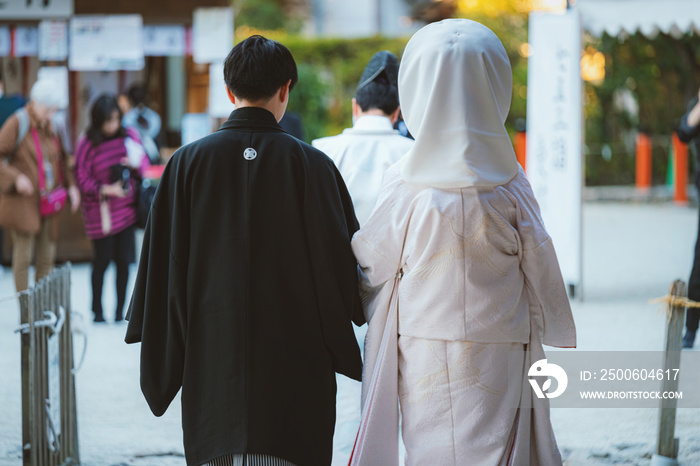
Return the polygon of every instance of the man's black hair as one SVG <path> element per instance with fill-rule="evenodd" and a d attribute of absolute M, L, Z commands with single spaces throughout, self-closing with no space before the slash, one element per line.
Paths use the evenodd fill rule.
<path fill-rule="evenodd" d="M 268 100 L 284 85 L 291 79 L 290 90 L 294 87 L 298 79 L 297 68 L 291 53 L 285 46 L 277 42 L 258 35 L 254 35 L 237 44 L 231 51 L 224 62 L 224 80 L 229 90 L 238 98 L 253 102 Z"/>
<path fill-rule="evenodd" d="M 387 115 L 392 114 L 399 106 L 398 91 L 396 86 L 388 84 L 385 80 L 377 79 L 365 85 L 356 91 L 355 98 L 361 109 L 364 112 L 374 109 L 379 109 Z"/>
<path fill-rule="evenodd" d="M 146 101 L 147 94 L 146 85 L 139 83 L 131 86 L 128 91 L 128 96 L 130 101 L 133 106 L 145 105 Z"/>

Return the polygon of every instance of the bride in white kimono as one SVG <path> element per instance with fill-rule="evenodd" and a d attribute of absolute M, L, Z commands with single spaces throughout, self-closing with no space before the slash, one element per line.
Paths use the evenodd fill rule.
<path fill-rule="evenodd" d="M 544 227 L 530 184 L 518 163 L 504 125 L 511 101 L 512 75 L 507 54 L 498 38 L 487 27 L 469 20 L 452 19 L 428 25 L 415 34 L 406 47 L 399 70 L 400 103 L 408 129 L 416 138 L 414 147 L 386 172 L 379 200 L 369 220 L 353 238 L 352 247 L 361 268 L 363 300 L 369 327 L 366 341 L 363 386 L 363 418 L 350 464 L 391 466 L 398 464 L 398 405 L 399 400 L 407 465 L 463 466 L 468 465 L 554 465 L 562 463 L 550 423 L 548 399 L 537 399 L 528 381 L 528 368 L 545 357 L 541 344 L 563 347 L 576 347 L 574 322 L 552 242 Z"/>

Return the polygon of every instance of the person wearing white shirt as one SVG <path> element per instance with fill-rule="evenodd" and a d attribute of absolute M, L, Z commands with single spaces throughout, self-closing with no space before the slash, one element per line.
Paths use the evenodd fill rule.
<path fill-rule="evenodd" d="M 393 126 L 397 119 L 400 111 L 398 97 L 397 79 L 398 75 L 398 58 L 389 51 L 380 51 L 373 56 L 364 71 L 352 101 L 353 127 L 346 129 L 339 135 L 312 140 L 312 145 L 327 154 L 336 164 L 350 192 L 358 221 L 363 225 L 373 210 L 377 199 L 384 172 L 412 148 L 413 141 L 401 135 Z"/>

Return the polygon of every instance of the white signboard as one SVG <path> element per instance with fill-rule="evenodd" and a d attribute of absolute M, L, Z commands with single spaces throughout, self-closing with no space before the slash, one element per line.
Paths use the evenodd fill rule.
<path fill-rule="evenodd" d="M 208 112 L 212 117 L 219 118 L 227 118 L 235 108 L 234 104 L 230 102 L 226 90 L 226 86 L 223 75 L 224 64 L 211 64 L 209 68 L 209 101 Z"/>
<path fill-rule="evenodd" d="M 19 57 L 37 56 L 39 47 L 38 32 L 38 28 L 34 27 L 19 26 L 15 28 L 14 47 L 14 56 Z"/>
<path fill-rule="evenodd" d="M 40 61 L 62 61 L 67 59 L 68 55 L 68 29 L 67 22 L 63 21 L 42 21 L 39 25 L 39 49 L 38 53 Z"/>
<path fill-rule="evenodd" d="M 73 15 L 74 9 L 74 4 L 73 0 L 2 0 L 0 3 L 0 18 L 4 19 L 21 20 L 32 20 L 50 18 L 67 18 Z"/>
<path fill-rule="evenodd" d="M 0 26 L 0 57 L 5 56 L 10 56 L 12 48 L 10 28 L 6 26 Z"/>
<path fill-rule="evenodd" d="M 544 223 L 553 240 L 564 279 L 571 295 L 580 296 L 582 275 L 582 189 L 583 171 L 582 148 L 582 85 L 580 75 L 581 33 L 580 20 L 576 11 L 569 11 L 562 15 L 539 13 L 531 13 L 529 23 L 529 41 L 532 53 L 528 60 L 527 113 L 527 174 L 542 212 Z"/>
<path fill-rule="evenodd" d="M 230 8 L 198 8 L 194 10 L 193 27 L 193 60 L 197 63 L 213 63 L 222 62 L 226 57 L 233 46 L 233 10 Z"/>
<path fill-rule="evenodd" d="M 71 19 L 70 28 L 69 66 L 72 71 L 104 71 L 127 70 L 141 70 L 144 66 L 143 37 L 142 19 L 140 15 L 117 15 L 113 16 L 77 16 Z"/>
<path fill-rule="evenodd" d="M 185 56 L 186 38 L 185 27 L 176 25 L 165 25 L 161 26 L 144 26 L 144 54 L 147 56 Z"/>

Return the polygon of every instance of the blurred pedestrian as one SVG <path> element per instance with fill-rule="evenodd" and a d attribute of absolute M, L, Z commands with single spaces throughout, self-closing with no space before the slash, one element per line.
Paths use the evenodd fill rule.
<path fill-rule="evenodd" d="M 336 396 L 336 371 L 360 381 L 363 366 L 351 323 L 364 324 L 358 293 L 356 263 L 350 248 L 350 238 L 358 227 L 347 190 L 334 164 L 324 154 L 286 133 L 279 124 L 299 75 L 291 52 L 279 43 L 260 36 L 252 36 L 236 45 L 225 60 L 224 75 L 229 98 L 236 108 L 218 131 L 183 147 L 172 156 L 159 183 L 146 229 L 137 279 L 128 318 L 127 343 L 141 342 L 141 388 L 154 415 L 161 416 L 182 386 L 182 412 L 187 465 L 212 465 L 329 466 L 332 459 Z"/>
<path fill-rule="evenodd" d="M 135 128 L 139 133 L 142 143 L 145 148 L 151 163 L 156 164 L 160 164 L 160 158 L 158 144 L 161 127 L 161 118 L 159 114 L 146 106 L 147 94 L 146 85 L 139 83 L 130 86 L 128 93 L 129 102 L 131 109 L 123 115 L 122 125 L 127 128 Z"/>
<path fill-rule="evenodd" d="M 313 140 L 312 145 L 325 153 L 334 161 L 347 184 L 360 225 L 364 224 L 375 206 L 383 175 L 387 168 L 399 160 L 413 145 L 412 141 L 402 136 L 393 127 L 400 112 L 398 95 L 397 80 L 399 63 L 397 57 L 389 51 L 380 51 L 373 56 L 367 65 L 361 77 L 352 100 L 353 127 L 345 129 L 340 135 Z"/>
<path fill-rule="evenodd" d="M 67 97 L 52 80 L 44 79 L 36 82 L 30 92 L 30 101 L 7 119 L 0 130 L 0 225 L 9 233 L 13 243 L 12 266 L 17 291 L 28 289 L 28 272 L 34 256 L 36 265 L 36 280 L 48 275 L 54 263 L 58 230 L 58 214 L 68 199 L 74 213 L 80 205 L 80 194 L 67 164 L 67 158 L 57 135 L 51 125 L 51 119 L 56 111 L 67 106 Z"/>
<path fill-rule="evenodd" d="M 115 312 L 115 321 L 122 321 L 130 265 L 135 259 L 134 225 L 137 221 L 137 184 L 149 162 L 137 131 L 124 128 L 121 124 L 122 115 L 115 96 L 103 94 L 95 100 L 90 111 L 91 119 L 85 135 L 79 140 L 76 151 L 76 179 L 83 196 L 83 212 L 87 237 L 91 239 L 93 244 L 92 283 L 92 308 L 95 322 L 105 322 L 102 301 L 103 280 L 106 269 L 113 260 L 116 265 L 116 284 L 117 306 Z"/>
<path fill-rule="evenodd" d="M 17 110 L 26 104 L 26 99 L 18 94 L 7 94 L 5 87 L 5 83 L 1 69 L 0 71 L 0 128 L 4 124 L 7 119 Z"/>
<path fill-rule="evenodd" d="M 682 142 L 688 143 L 691 151 L 695 156 L 696 165 L 695 180 L 696 187 L 700 194 L 700 90 L 697 95 L 692 99 L 688 106 L 689 110 L 681 119 L 680 125 L 677 130 L 677 135 Z M 688 283 L 688 299 L 695 301 L 700 301 L 700 224 L 699 224 L 692 269 Z M 683 348 L 693 348 L 700 319 L 700 309 L 694 308 L 688 308 L 685 325 L 686 329 L 682 344 Z"/>
<path fill-rule="evenodd" d="M 513 78 L 508 57 L 499 39 L 487 27 L 467 19 L 436 22 L 418 31 L 407 44 L 399 72 L 399 95 L 407 127 L 415 138 L 415 145 L 399 162 L 387 170 L 376 209 L 351 242 L 363 274 L 362 290 L 369 326 L 365 347 L 365 374 L 373 374 L 363 380 L 363 419 L 351 465 L 398 465 L 398 400 L 401 413 L 401 430 L 406 451 L 406 464 L 451 466 L 476 465 L 562 465 L 550 422 L 548 398 L 536 398 L 528 380 L 528 369 L 545 357 L 541 344 L 575 347 L 575 329 L 566 291 L 551 239 L 544 228 L 533 192 L 516 158 L 504 124 L 510 107 Z"/>

